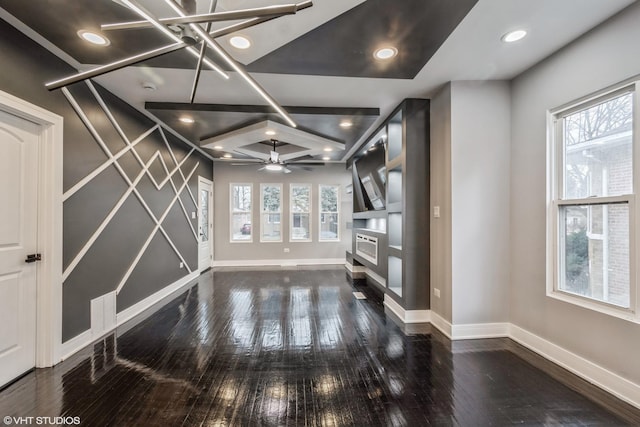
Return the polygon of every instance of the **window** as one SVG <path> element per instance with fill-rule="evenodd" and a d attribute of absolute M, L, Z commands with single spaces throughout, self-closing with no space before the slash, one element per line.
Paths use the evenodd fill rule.
<path fill-rule="evenodd" d="M 311 225 L 310 221 L 311 205 L 311 185 L 307 184 L 291 184 L 290 189 L 290 206 L 291 216 L 290 241 L 311 241 Z"/>
<path fill-rule="evenodd" d="M 230 186 L 231 225 L 230 223 L 231 230 L 230 234 L 231 238 L 231 242 L 252 242 L 252 225 L 251 221 L 252 217 L 252 184 L 236 184 L 232 183 Z"/>
<path fill-rule="evenodd" d="M 320 219 L 319 232 L 319 241 L 336 241 L 340 240 L 340 236 L 339 231 L 340 227 L 339 218 L 339 208 L 340 204 L 339 195 L 339 186 L 335 185 L 319 185 L 319 192 Z"/>
<path fill-rule="evenodd" d="M 633 277 L 631 226 L 635 213 L 632 203 L 635 184 L 633 157 L 634 147 L 633 123 L 636 92 L 630 87 L 599 97 L 553 114 L 553 143 L 550 152 L 554 166 L 551 178 L 550 245 L 552 259 L 550 263 L 549 295 L 612 314 L 627 316 L 635 309 L 635 287 Z"/>
<path fill-rule="evenodd" d="M 260 242 L 282 242 L 281 225 L 281 212 L 282 184 L 261 184 L 261 219 Z"/>

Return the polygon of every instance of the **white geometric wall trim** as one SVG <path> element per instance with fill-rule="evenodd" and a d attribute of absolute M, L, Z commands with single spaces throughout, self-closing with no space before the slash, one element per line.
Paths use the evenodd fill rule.
<path fill-rule="evenodd" d="M 182 255 L 177 249 L 162 226 L 162 223 L 179 197 L 179 193 L 183 191 L 188 184 L 188 179 L 190 179 L 197 169 L 199 164 L 196 164 L 167 208 L 159 220 L 154 217 L 152 218 L 156 223 L 156 225 L 150 234 L 147 240 L 141 249 L 133 262 L 116 289 L 116 294 L 119 294 L 122 288 L 137 265 L 156 233 L 159 231 L 163 234 L 173 249 L 187 269 L 190 274 L 192 271 L 188 264 Z"/>
<path fill-rule="evenodd" d="M 109 166 L 113 165 L 128 187 L 107 216 L 63 272 L 63 282 L 68 278 L 131 194 L 134 194 L 155 224 L 154 228 L 140 251 L 117 286 L 115 293 L 119 293 L 134 270 L 158 230 L 164 237 L 186 268 L 189 274 L 193 271 L 162 225 L 163 222 L 177 201 L 180 205 L 185 219 L 191 230 L 195 241 L 199 241 L 195 230 L 180 196 L 186 187 L 189 196 L 197 207 L 196 201 L 188 185 L 191 178 L 200 165 L 197 161 L 186 177 L 182 167 L 196 149 L 192 148 L 179 163 L 161 127 L 156 125 L 142 134 L 132 142 L 127 137 L 102 98 L 91 82 L 86 82 L 95 98 L 118 133 L 127 146 L 114 155 L 108 147 L 74 97 L 66 88 L 61 89 L 64 95 L 78 116 L 106 155 L 106 161 L 65 193 L 63 199 L 66 200 L 90 182 Z M 162 188 L 169 182 L 174 194 L 170 203 L 161 216 L 157 218 L 136 187 L 146 174 L 159 192 Z M 175 165 L 170 171 L 160 151 L 156 150 L 148 162 L 144 163 L 135 147 L 141 141 L 157 130 L 158 130 Z M 142 169 L 133 181 L 127 176 L 118 160 L 128 152 L 132 153 Z M 159 160 L 167 176 L 159 183 L 149 169 L 155 160 Z M 182 182 L 179 188 L 175 185 L 174 176 L 177 172 L 181 176 Z"/>

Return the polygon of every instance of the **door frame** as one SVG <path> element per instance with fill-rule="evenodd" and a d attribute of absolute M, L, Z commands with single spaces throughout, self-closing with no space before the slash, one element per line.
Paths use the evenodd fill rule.
<path fill-rule="evenodd" d="M 40 125 L 38 149 L 39 153 L 38 207 L 37 240 L 37 251 L 43 254 L 43 260 L 36 264 L 36 367 L 47 367 L 52 366 L 61 360 L 62 337 L 62 223 L 63 205 L 62 197 L 63 181 L 63 117 L 0 90 L 0 110 Z"/>
<path fill-rule="evenodd" d="M 198 180 L 198 203 L 197 207 L 198 217 L 198 221 L 200 220 L 199 216 L 200 212 L 200 199 L 201 183 L 204 183 L 210 186 L 211 192 L 209 196 L 208 222 L 210 226 L 209 235 L 209 242 L 210 260 L 209 264 L 207 268 L 212 267 L 213 263 L 214 256 L 213 233 L 214 229 L 213 224 L 213 212 L 214 208 L 213 197 L 214 186 L 213 185 L 213 181 L 199 175 Z M 199 272 L 202 272 L 199 267 L 200 253 L 200 238 L 198 235 L 198 268 Z"/>

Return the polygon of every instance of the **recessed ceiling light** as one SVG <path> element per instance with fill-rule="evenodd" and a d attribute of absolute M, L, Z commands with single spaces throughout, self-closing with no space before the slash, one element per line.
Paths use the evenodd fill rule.
<path fill-rule="evenodd" d="M 329 147 L 325 148 L 324 149 L 325 152 L 329 152 L 333 151 L 333 149 Z"/>
<path fill-rule="evenodd" d="M 331 158 L 326 156 L 322 158 L 324 161 L 328 161 L 332 159 Z"/>
<path fill-rule="evenodd" d="M 271 136 L 276 135 L 276 132 L 272 130 L 267 130 L 265 133 L 266 135 Z"/>
<path fill-rule="evenodd" d="M 247 37 L 237 35 L 239 36 L 235 36 L 231 37 L 229 41 L 232 46 L 238 49 L 246 49 L 250 47 L 251 46 L 251 42 L 250 41 Z"/>
<path fill-rule="evenodd" d="M 386 60 L 390 59 L 394 57 L 398 54 L 398 50 L 394 47 L 382 47 L 384 48 L 377 49 L 374 53 L 374 57 L 377 59 L 382 60 Z"/>
<path fill-rule="evenodd" d="M 222 150 L 223 148 L 222 146 L 219 145 L 212 147 L 216 150 Z"/>
<path fill-rule="evenodd" d="M 266 170 L 273 171 L 281 171 L 282 169 L 282 165 L 278 164 L 269 164 L 265 166 Z"/>
<path fill-rule="evenodd" d="M 340 127 L 345 128 L 349 128 L 353 126 L 353 123 L 351 121 L 345 120 L 340 123 Z"/>
<path fill-rule="evenodd" d="M 110 40 L 105 36 L 94 31 L 85 30 L 81 30 L 77 33 L 80 38 L 86 41 L 93 44 L 101 46 L 106 46 L 110 44 Z"/>
<path fill-rule="evenodd" d="M 186 124 L 192 124 L 196 121 L 193 118 L 185 116 L 179 118 L 179 121 Z"/>
<path fill-rule="evenodd" d="M 227 153 L 222 156 L 225 158 L 232 158 L 232 155 L 228 153 Z"/>
<path fill-rule="evenodd" d="M 527 31 L 521 29 L 519 30 L 515 30 L 507 33 L 502 36 L 501 39 L 504 42 L 508 43 L 515 42 L 522 39 L 527 35 Z"/>

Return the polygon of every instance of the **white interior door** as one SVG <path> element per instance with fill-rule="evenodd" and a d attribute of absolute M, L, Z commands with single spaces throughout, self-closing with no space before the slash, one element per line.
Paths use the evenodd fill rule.
<path fill-rule="evenodd" d="M 35 366 L 36 334 L 36 262 L 25 262 L 27 256 L 37 252 L 39 135 L 40 126 L 10 114 L 0 111 L 0 387 Z"/>
<path fill-rule="evenodd" d="M 198 270 L 202 271 L 210 267 L 212 263 L 212 234 L 213 230 L 212 217 L 212 182 L 201 177 L 199 178 L 198 195 L 199 204 L 198 209 L 198 226 L 199 246 L 198 255 L 199 259 L 198 266 Z"/>

